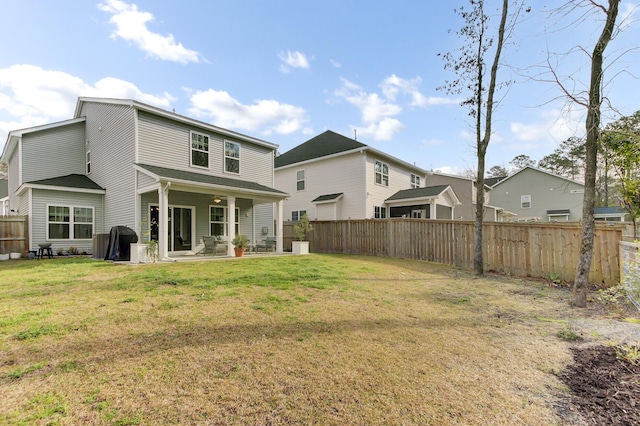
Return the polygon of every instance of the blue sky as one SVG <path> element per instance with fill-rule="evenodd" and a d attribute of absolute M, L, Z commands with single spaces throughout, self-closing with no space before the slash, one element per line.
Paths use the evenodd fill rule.
<path fill-rule="evenodd" d="M 465 110 L 458 105 L 459 99 L 435 89 L 456 76 L 443 69 L 443 61 L 437 55 L 460 47 L 461 40 L 454 34 L 462 22 L 453 9 L 469 1 L 378 1 L 322 0 L 235 1 L 67 0 L 47 1 L 24 0 L 0 4 L 3 21 L 0 38 L 0 151 L 9 131 L 72 118 L 78 96 L 130 98 L 278 144 L 282 153 L 328 129 L 349 136 L 384 152 L 427 169 L 457 174 L 476 165 L 473 132 Z M 573 47 L 580 45 L 590 52 L 602 26 L 602 15 L 586 13 L 586 9 L 556 11 L 565 1 L 537 1 L 524 17 L 506 48 L 499 78 L 515 82 L 499 95 L 500 104 L 495 113 L 494 132 L 487 156 L 487 167 L 507 164 L 516 155 L 525 154 L 536 160 L 552 152 L 566 137 L 583 134 L 584 110 L 568 105 L 557 85 L 541 81 L 550 78 L 544 64 L 553 63 L 566 86 L 578 96 L 588 80 L 589 64 L 586 55 Z M 640 56 L 636 48 L 639 37 L 636 2 L 622 1 L 621 9 L 622 30 L 608 48 L 606 77 L 605 93 L 617 111 L 606 111 L 603 119 L 610 122 L 618 112 L 628 116 L 640 108 Z"/>

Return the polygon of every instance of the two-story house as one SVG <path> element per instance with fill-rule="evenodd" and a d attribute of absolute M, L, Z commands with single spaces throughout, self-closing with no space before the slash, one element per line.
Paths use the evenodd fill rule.
<path fill-rule="evenodd" d="M 254 242 L 274 235 L 278 237 L 277 251 L 282 251 L 282 206 L 286 193 L 274 188 L 273 163 L 277 145 L 131 100 L 95 98 L 79 98 L 74 117 L 69 120 L 10 132 L 0 159 L 9 163 L 8 186 L 10 210 L 29 217 L 29 248 L 34 251 L 39 243 L 50 242 L 54 249 L 74 247 L 80 250 L 91 250 L 93 234 L 108 233 L 113 226 L 122 225 L 134 229 L 142 241 L 157 240 L 161 260 L 173 255 L 197 253 L 203 246 L 202 236 L 221 235 L 231 240 L 238 233 L 246 235 Z M 228 244 L 228 255 L 233 248 Z"/>
<path fill-rule="evenodd" d="M 284 201 L 284 217 L 295 221 L 305 214 L 312 220 L 336 220 L 403 217 L 442 219 L 455 218 L 454 209 L 460 202 L 450 185 L 425 186 L 427 171 L 377 150 L 363 143 L 330 131 L 326 131 L 275 158 L 275 186 L 291 195 Z"/>
<path fill-rule="evenodd" d="M 545 222 L 578 221 L 582 219 L 584 188 L 583 184 L 534 167 L 528 166 L 497 182 L 493 187 L 491 194 L 492 203 L 504 208 L 516 214 L 511 220 L 516 221 L 540 221 Z"/>

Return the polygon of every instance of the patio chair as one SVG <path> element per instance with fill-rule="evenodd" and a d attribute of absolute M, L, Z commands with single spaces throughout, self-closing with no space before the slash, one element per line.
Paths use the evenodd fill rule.
<path fill-rule="evenodd" d="M 267 237 L 266 239 L 260 242 L 257 243 L 255 247 L 255 251 L 258 252 L 262 249 L 265 253 L 269 251 L 275 251 L 276 249 L 276 244 L 277 240 L 276 237 Z"/>
<path fill-rule="evenodd" d="M 227 242 L 226 237 L 216 236 L 203 236 L 204 250 L 203 248 L 202 254 L 205 255 L 209 253 L 213 254 L 215 256 L 218 251 L 222 253 L 226 253 L 227 247 Z"/>

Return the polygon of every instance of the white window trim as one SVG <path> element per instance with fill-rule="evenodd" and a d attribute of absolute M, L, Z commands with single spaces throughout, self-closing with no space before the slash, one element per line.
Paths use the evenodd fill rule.
<path fill-rule="evenodd" d="M 49 203 L 51 204 L 46 204 L 46 218 L 45 222 L 46 240 L 49 241 L 59 241 L 63 242 L 70 241 L 91 241 L 92 238 L 81 239 L 79 238 L 75 238 L 74 231 L 74 224 L 75 226 L 74 216 L 73 212 L 75 208 L 79 208 L 90 209 L 92 212 L 92 221 L 91 223 L 93 234 L 95 233 L 95 207 L 90 206 L 74 205 L 68 205 L 53 203 Z M 49 233 L 49 227 L 50 223 L 49 218 L 49 207 L 64 207 L 69 208 L 69 239 L 54 239 L 50 238 Z M 77 222 L 80 224 L 89 224 L 86 222 Z M 52 222 L 55 223 L 68 223 L 66 222 Z"/>
<path fill-rule="evenodd" d="M 208 232 L 211 233 L 211 225 L 214 223 L 223 223 L 223 236 L 228 236 L 228 206 L 221 206 L 217 204 L 210 204 L 208 212 L 208 222 L 209 226 L 208 228 Z M 223 209 L 223 222 L 211 221 L 211 208 L 219 208 Z M 239 221 L 235 222 L 235 216 L 234 218 L 234 227 L 236 224 L 239 229 L 240 207 L 235 207 L 236 216 L 237 216 Z"/>
<path fill-rule="evenodd" d="M 411 175 L 411 179 L 410 186 L 412 189 L 420 188 L 421 186 L 421 177 L 418 175 L 412 173 Z"/>
<path fill-rule="evenodd" d="M 242 168 L 241 160 L 242 154 L 241 156 L 242 146 L 240 143 L 234 141 L 228 140 L 224 140 L 223 147 L 223 168 L 224 172 L 236 175 L 241 175 L 241 166 Z M 232 157 L 227 157 L 226 152 L 226 144 L 228 143 L 234 144 L 238 146 L 238 158 Z M 228 171 L 226 165 L 226 159 L 228 158 L 233 159 L 238 161 L 238 172 Z"/>
<path fill-rule="evenodd" d="M 91 155 L 91 150 L 88 150 L 86 153 L 86 166 L 85 170 L 87 175 L 90 175 L 92 170 Z"/>
<path fill-rule="evenodd" d="M 374 184 L 385 187 L 389 187 L 389 182 L 390 180 L 389 175 L 389 171 L 390 169 L 388 163 L 379 160 L 375 160 L 374 163 Z M 381 176 L 381 183 L 377 183 L 376 178 L 379 173 Z M 380 172 L 376 171 L 376 165 L 379 163 L 381 167 L 381 171 Z M 384 170 L 384 166 L 386 166 L 387 170 L 387 171 L 386 175 L 383 171 Z M 385 175 L 387 178 L 387 182 L 385 185 L 384 180 Z"/>
<path fill-rule="evenodd" d="M 377 219 L 384 219 L 388 218 L 388 208 L 385 206 L 374 206 L 374 218 Z M 384 211 L 384 215 L 382 214 Z"/>
<path fill-rule="evenodd" d="M 306 190 L 306 170 L 304 169 L 299 169 L 301 170 L 296 170 L 296 190 L 297 192 L 301 192 Z M 303 189 L 298 189 L 298 184 L 299 182 L 303 182 Z M 301 172 L 303 173 L 303 178 L 301 179 L 298 178 L 298 173 Z"/>
<path fill-rule="evenodd" d="M 189 138 L 189 163 L 191 167 L 202 169 L 209 170 L 211 162 L 211 141 L 212 139 L 210 135 L 203 133 L 194 131 L 190 131 Z M 208 144 L 207 142 L 208 147 L 207 151 L 200 150 L 193 147 L 193 136 L 194 134 L 203 136 L 207 138 Z M 195 164 L 193 164 L 193 152 L 194 150 L 198 152 L 205 152 L 208 156 L 207 166 L 203 166 Z"/>
<path fill-rule="evenodd" d="M 521 195 L 521 209 L 531 209 L 532 207 L 532 199 L 531 195 Z M 524 204 L 527 203 L 530 205 L 526 207 L 525 208 Z"/>
<path fill-rule="evenodd" d="M 291 221 L 298 221 L 308 212 L 305 210 L 292 210 L 291 213 Z M 297 213 L 298 217 L 298 219 L 293 219 L 293 214 L 296 213 Z"/>

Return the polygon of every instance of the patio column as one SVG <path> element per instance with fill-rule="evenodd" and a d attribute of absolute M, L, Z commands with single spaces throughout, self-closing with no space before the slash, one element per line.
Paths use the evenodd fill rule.
<path fill-rule="evenodd" d="M 161 184 L 158 190 L 159 211 L 158 213 L 159 217 L 158 232 L 158 256 L 160 260 L 168 260 L 168 228 L 169 230 L 168 221 L 168 196 L 171 183 L 167 182 L 164 186 Z"/>
<path fill-rule="evenodd" d="M 283 253 L 283 206 L 284 200 L 277 201 L 277 213 L 278 215 L 277 220 L 276 239 L 276 253 Z"/>
<path fill-rule="evenodd" d="M 227 256 L 234 256 L 234 251 L 233 246 L 231 242 L 235 237 L 235 208 L 236 196 L 227 196 L 227 218 L 228 236 L 228 240 L 229 240 L 227 245 L 228 251 Z"/>
<path fill-rule="evenodd" d="M 434 199 L 434 202 L 430 204 L 430 218 L 433 219 L 437 219 L 436 214 L 437 210 L 436 207 L 436 203 Z"/>

